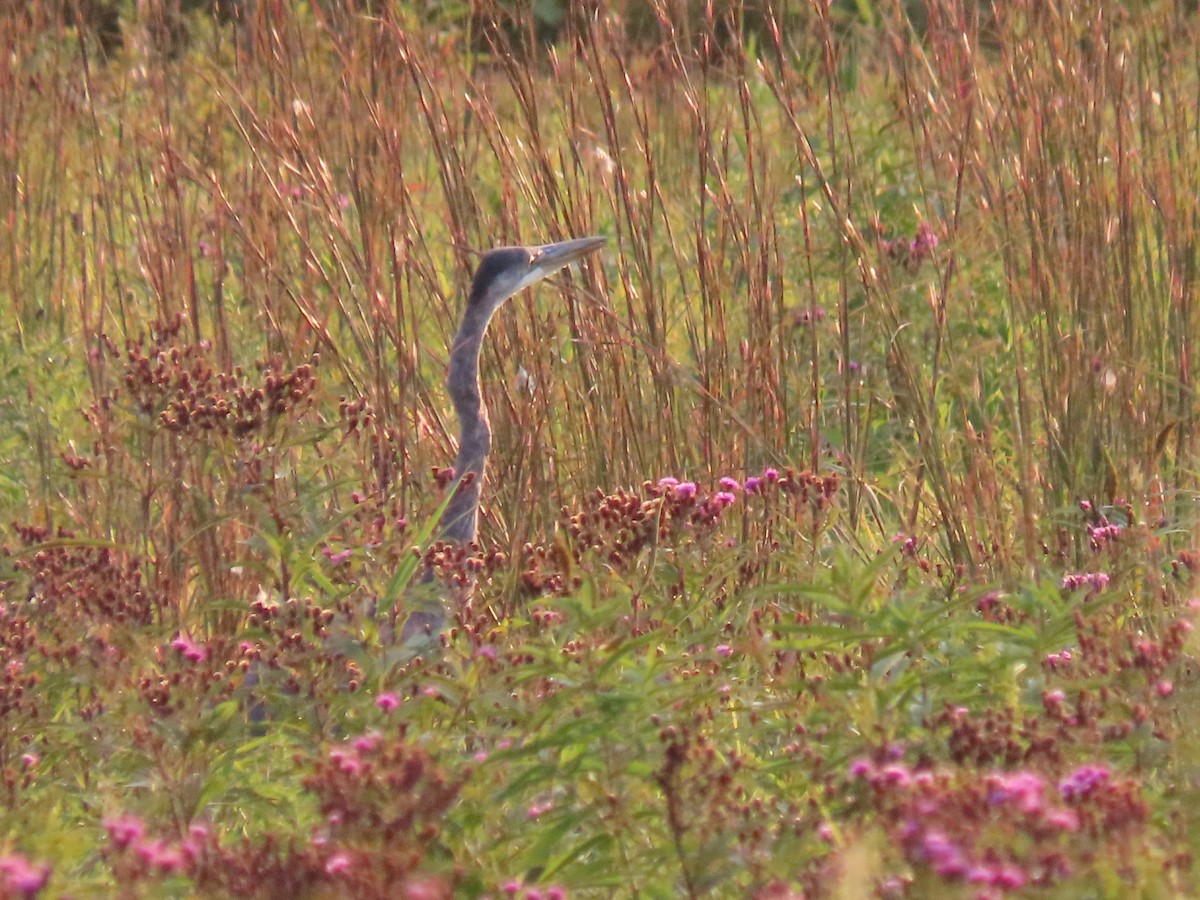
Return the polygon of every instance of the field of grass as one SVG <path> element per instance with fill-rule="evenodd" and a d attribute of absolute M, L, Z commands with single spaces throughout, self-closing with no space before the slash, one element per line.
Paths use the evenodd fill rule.
<path fill-rule="evenodd" d="M 1200 333 L 1200 16 L 1190 2 L 834 2 L 601 4 L 598 15 L 551 3 L 461 9 L 421 2 L 244 4 L 240 22 L 154 0 L 121 4 L 120 41 L 82 17 L 99 3 L 33 2 L 0 18 L 0 791 L 0 896 L 477 897 L 1171 897 L 1200 895 L 1200 700 L 1197 361 Z M 598 234 L 610 237 L 602 254 L 509 302 L 490 328 L 481 375 L 495 433 L 476 547 L 434 542 L 458 434 L 443 375 L 478 250 Z M 423 559 L 454 607 L 447 634 L 403 644 L 392 636 L 423 595 Z"/>

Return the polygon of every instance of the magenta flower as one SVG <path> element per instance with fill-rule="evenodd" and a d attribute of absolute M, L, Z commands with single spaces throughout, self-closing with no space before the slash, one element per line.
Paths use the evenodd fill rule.
<path fill-rule="evenodd" d="M 760 478 L 752 476 L 747 478 L 744 484 L 744 490 L 749 495 L 757 494 L 761 492 L 761 486 L 762 482 Z"/>
<path fill-rule="evenodd" d="M 16 895 L 31 897 L 43 890 L 49 879 L 51 867 L 33 865 L 20 854 L 12 854 L 0 858 L 0 872 L 3 876 L 4 884 Z"/>
<path fill-rule="evenodd" d="M 201 855 L 205 844 L 211 835 L 209 829 L 204 823 L 193 823 L 188 830 L 188 835 L 181 844 L 181 849 L 189 865 L 194 864 Z"/>
<path fill-rule="evenodd" d="M 1061 586 L 1063 590 L 1075 590 L 1085 587 L 1092 591 L 1100 591 L 1108 584 L 1110 579 L 1108 574 L 1103 572 L 1093 572 L 1091 573 L 1068 573 L 1063 576 Z"/>
<path fill-rule="evenodd" d="M 778 481 L 780 476 L 778 470 L 773 467 L 767 467 L 763 473 L 763 480 L 772 483 Z"/>
<path fill-rule="evenodd" d="M 937 873 L 943 877 L 951 878 L 964 876 L 968 870 L 967 864 L 959 848 L 949 837 L 939 830 L 931 830 L 926 834 L 922 843 L 922 850 L 924 858 L 931 864 Z"/>
<path fill-rule="evenodd" d="M 334 762 L 342 773 L 351 776 L 357 776 L 362 770 L 363 766 L 362 762 L 357 756 L 340 749 L 335 748 L 331 750 L 329 755 L 332 762 Z"/>
<path fill-rule="evenodd" d="M 1072 660 L 1073 656 L 1070 650 L 1065 649 L 1055 653 L 1048 654 L 1044 661 L 1047 666 L 1053 668 L 1062 663 L 1068 663 Z"/>
<path fill-rule="evenodd" d="M 144 825 L 138 818 L 131 816 L 121 816 L 114 818 L 107 819 L 102 823 L 108 834 L 109 838 L 118 849 L 124 849 L 142 838 L 145 833 Z"/>
<path fill-rule="evenodd" d="M 911 782 L 911 774 L 908 768 L 902 764 L 894 763 L 882 768 L 879 773 L 881 777 L 881 781 L 891 786 L 907 787 Z"/>
<path fill-rule="evenodd" d="M 719 484 L 722 489 L 729 492 L 735 492 L 740 489 L 740 485 L 736 479 L 726 476 L 719 479 Z"/>
<path fill-rule="evenodd" d="M 531 820 L 536 820 L 548 812 L 554 809 L 555 804 L 551 799 L 544 801 L 531 803 L 526 809 L 527 818 Z"/>
<path fill-rule="evenodd" d="M 332 855 L 327 861 L 325 867 L 325 873 L 336 876 L 346 874 L 352 867 L 352 861 L 348 854 L 340 852 Z"/>
<path fill-rule="evenodd" d="M 1060 689 L 1054 689 L 1046 692 L 1043 696 L 1043 702 L 1046 707 L 1056 707 L 1062 704 L 1065 700 L 1065 693 Z"/>
<path fill-rule="evenodd" d="M 208 654 L 207 648 L 180 634 L 171 642 L 171 646 L 177 650 L 187 659 L 192 662 L 202 662 L 207 658 Z"/>
<path fill-rule="evenodd" d="M 849 767 L 849 774 L 855 778 L 862 778 L 868 776 L 874 772 L 874 765 L 870 760 L 864 757 L 854 760 Z"/>
<path fill-rule="evenodd" d="M 1077 768 L 1059 783 L 1059 791 L 1065 800 L 1075 800 L 1084 798 L 1097 788 L 1107 783 L 1111 774 L 1109 768 L 1103 764 L 1086 764 Z"/>
<path fill-rule="evenodd" d="M 692 482 L 680 482 L 674 488 L 674 495 L 681 500 L 689 501 L 695 498 L 697 491 L 697 486 Z"/>
<path fill-rule="evenodd" d="M 339 565 L 347 561 L 352 555 L 352 549 L 347 549 L 335 552 L 329 546 L 322 549 L 322 553 L 332 565 Z"/>
<path fill-rule="evenodd" d="M 1124 530 L 1123 526 L 1115 523 L 1107 523 L 1093 526 L 1088 526 L 1088 533 L 1091 545 L 1097 550 L 1101 545 L 1110 542 L 1115 541 L 1120 537 Z"/>
<path fill-rule="evenodd" d="M 720 510 L 736 502 L 736 497 L 733 493 L 725 491 L 719 491 L 712 497 L 713 501 Z"/>
<path fill-rule="evenodd" d="M 399 698 L 395 693 L 389 692 L 383 692 L 376 697 L 375 704 L 379 709 L 386 713 L 390 712 L 397 708 L 399 704 Z"/>
<path fill-rule="evenodd" d="M 932 250 L 938 246 L 940 240 L 932 227 L 927 222 L 923 222 L 918 225 L 916 234 L 909 247 L 911 254 L 916 261 L 920 261 L 929 256 Z"/>
<path fill-rule="evenodd" d="M 381 736 L 377 733 L 372 732 L 360 736 L 354 739 L 352 743 L 353 748 L 359 753 L 368 753 L 372 752 L 378 747 L 381 742 Z"/>
<path fill-rule="evenodd" d="M 1051 826 L 1065 832 L 1073 832 L 1078 831 L 1080 824 L 1078 814 L 1073 810 L 1065 808 L 1056 808 L 1045 812 L 1044 821 Z"/>
<path fill-rule="evenodd" d="M 989 801 L 996 806 L 1012 801 L 1023 813 L 1030 814 L 1040 811 L 1043 805 L 1042 795 L 1045 785 L 1042 777 L 1030 772 L 1014 772 L 993 774 L 989 779 Z"/>
<path fill-rule="evenodd" d="M 185 861 L 182 851 L 177 847 L 169 845 L 160 839 L 139 842 L 134 848 L 134 852 L 144 861 L 147 866 L 166 872 L 175 873 L 182 872 L 185 866 Z"/>

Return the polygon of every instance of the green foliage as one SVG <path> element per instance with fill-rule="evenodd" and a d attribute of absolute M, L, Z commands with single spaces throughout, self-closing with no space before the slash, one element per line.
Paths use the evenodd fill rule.
<path fill-rule="evenodd" d="M 1195 13 L 1165 4 L 635 4 L 584 17 L 564 3 L 446 4 L 221 4 L 216 16 L 169 4 L 35 4 L 0 16 L 0 170 L 0 462 L 0 893 L 253 896 L 901 896 L 1194 894 L 1196 746 L 1194 335 L 1200 156 Z M 604 256 L 509 304 L 492 326 L 482 364 L 494 435 L 477 547 L 432 541 L 451 490 L 454 428 L 440 381 L 478 248 L 600 233 L 612 238 Z M 406 615 L 438 605 L 451 614 L 448 632 L 399 640 Z"/>

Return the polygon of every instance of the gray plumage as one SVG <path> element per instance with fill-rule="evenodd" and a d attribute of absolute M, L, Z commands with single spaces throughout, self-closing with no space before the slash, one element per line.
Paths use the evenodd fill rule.
<path fill-rule="evenodd" d="M 486 331 L 496 311 L 514 294 L 594 252 L 606 242 L 604 237 L 589 237 L 540 246 L 497 248 L 485 254 L 476 271 L 461 323 L 450 350 L 447 385 L 460 425 L 459 449 L 454 466 L 456 487 L 440 521 L 440 538 L 448 542 L 469 543 L 476 538 L 478 510 L 487 458 L 491 447 L 491 431 L 479 381 L 479 359 Z M 445 613 L 440 598 L 427 598 L 428 602 L 418 605 L 405 624 L 402 635 L 404 639 L 416 634 L 432 634 L 444 625 Z M 427 583 L 432 580 L 432 572 L 427 570 L 422 580 Z M 463 483 L 469 472 L 469 483 Z"/>

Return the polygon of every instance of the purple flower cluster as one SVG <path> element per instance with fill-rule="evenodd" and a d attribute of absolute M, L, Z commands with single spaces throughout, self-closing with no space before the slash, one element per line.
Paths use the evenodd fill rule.
<path fill-rule="evenodd" d="M 896 760 L 860 758 L 849 765 L 850 780 L 868 785 L 870 801 L 910 865 L 925 866 L 943 880 L 984 888 L 984 896 L 996 896 L 1030 887 L 1047 887 L 1071 874 L 1072 860 L 1094 852 L 1093 838 L 1105 838 L 1126 827 L 1139 825 L 1145 821 L 1145 811 L 1136 782 L 1114 782 L 1109 768 L 1101 763 L 1084 764 L 1069 772 L 1057 783 L 1057 792 L 1044 775 L 1028 769 L 982 773 L 978 771 L 914 768 Z"/>
<path fill-rule="evenodd" d="M 880 239 L 879 244 L 881 251 L 891 259 L 912 270 L 917 269 L 923 262 L 932 257 L 932 251 L 939 245 L 940 240 L 934 228 L 927 222 L 920 222 L 912 239 Z"/>
<path fill-rule="evenodd" d="M 1115 543 L 1126 530 L 1122 525 L 1103 520 L 1098 523 L 1087 527 L 1089 542 L 1093 550 L 1099 550 L 1111 543 Z"/>
<path fill-rule="evenodd" d="M 42 891 L 48 882 L 51 870 L 49 866 L 32 864 L 19 854 L 11 854 L 0 858 L 0 895 L 7 897 L 17 897 L 32 898 Z"/>
<path fill-rule="evenodd" d="M 1066 591 L 1072 591 L 1085 588 L 1091 593 L 1099 592 L 1107 586 L 1110 580 L 1109 574 L 1102 572 L 1089 572 L 1085 573 L 1069 573 L 1064 575 L 1061 582 L 1061 588 Z"/>
<path fill-rule="evenodd" d="M 455 800 L 470 769 L 452 775 L 439 769 L 427 752 L 398 738 L 371 732 L 330 748 L 313 759 L 304 786 L 315 795 L 323 822 L 306 841 L 222 842 L 215 831 L 202 823 L 193 823 L 181 839 L 173 828 L 166 835 L 154 834 L 141 819 L 130 815 L 115 816 L 103 822 L 109 840 L 101 852 L 120 886 L 149 885 L 171 878 L 188 878 L 200 892 L 217 896 L 298 895 L 449 898 L 454 895 L 452 880 L 424 868 L 423 857 L 437 838 L 442 818 Z M 36 870 L 11 864 L 10 888 L 18 877 L 31 886 Z M 0 896 L 33 896 L 36 890 L 8 890 L 0 877 Z M 8 872 L 0 860 L 0 876 Z"/>
<path fill-rule="evenodd" d="M 181 634 L 171 641 L 171 646 L 178 651 L 186 659 L 191 662 L 197 663 L 202 662 L 207 659 L 209 654 L 207 649 L 204 644 L 196 642 Z"/>
<path fill-rule="evenodd" d="M 106 820 L 103 824 L 113 848 L 125 854 L 143 868 L 161 875 L 169 875 L 183 873 L 197 861 L 210 834 L 207 826 L 197 823 L 190 827 L 187 837 L 181 842 L 171 843 L 159 838 L 147 837 L 145 825 L 136 817 L 125 815 Z"/>
<path fill-rule="evenodd" d="M 1077 800 L 1085 798 L 1097 788 L 1108 783 L 1111 773 L 1108 767 L 1102 764 L 1093 764 L 1080 766 L 1059 782 L 1059 792 L 1065 800 Z"/>

